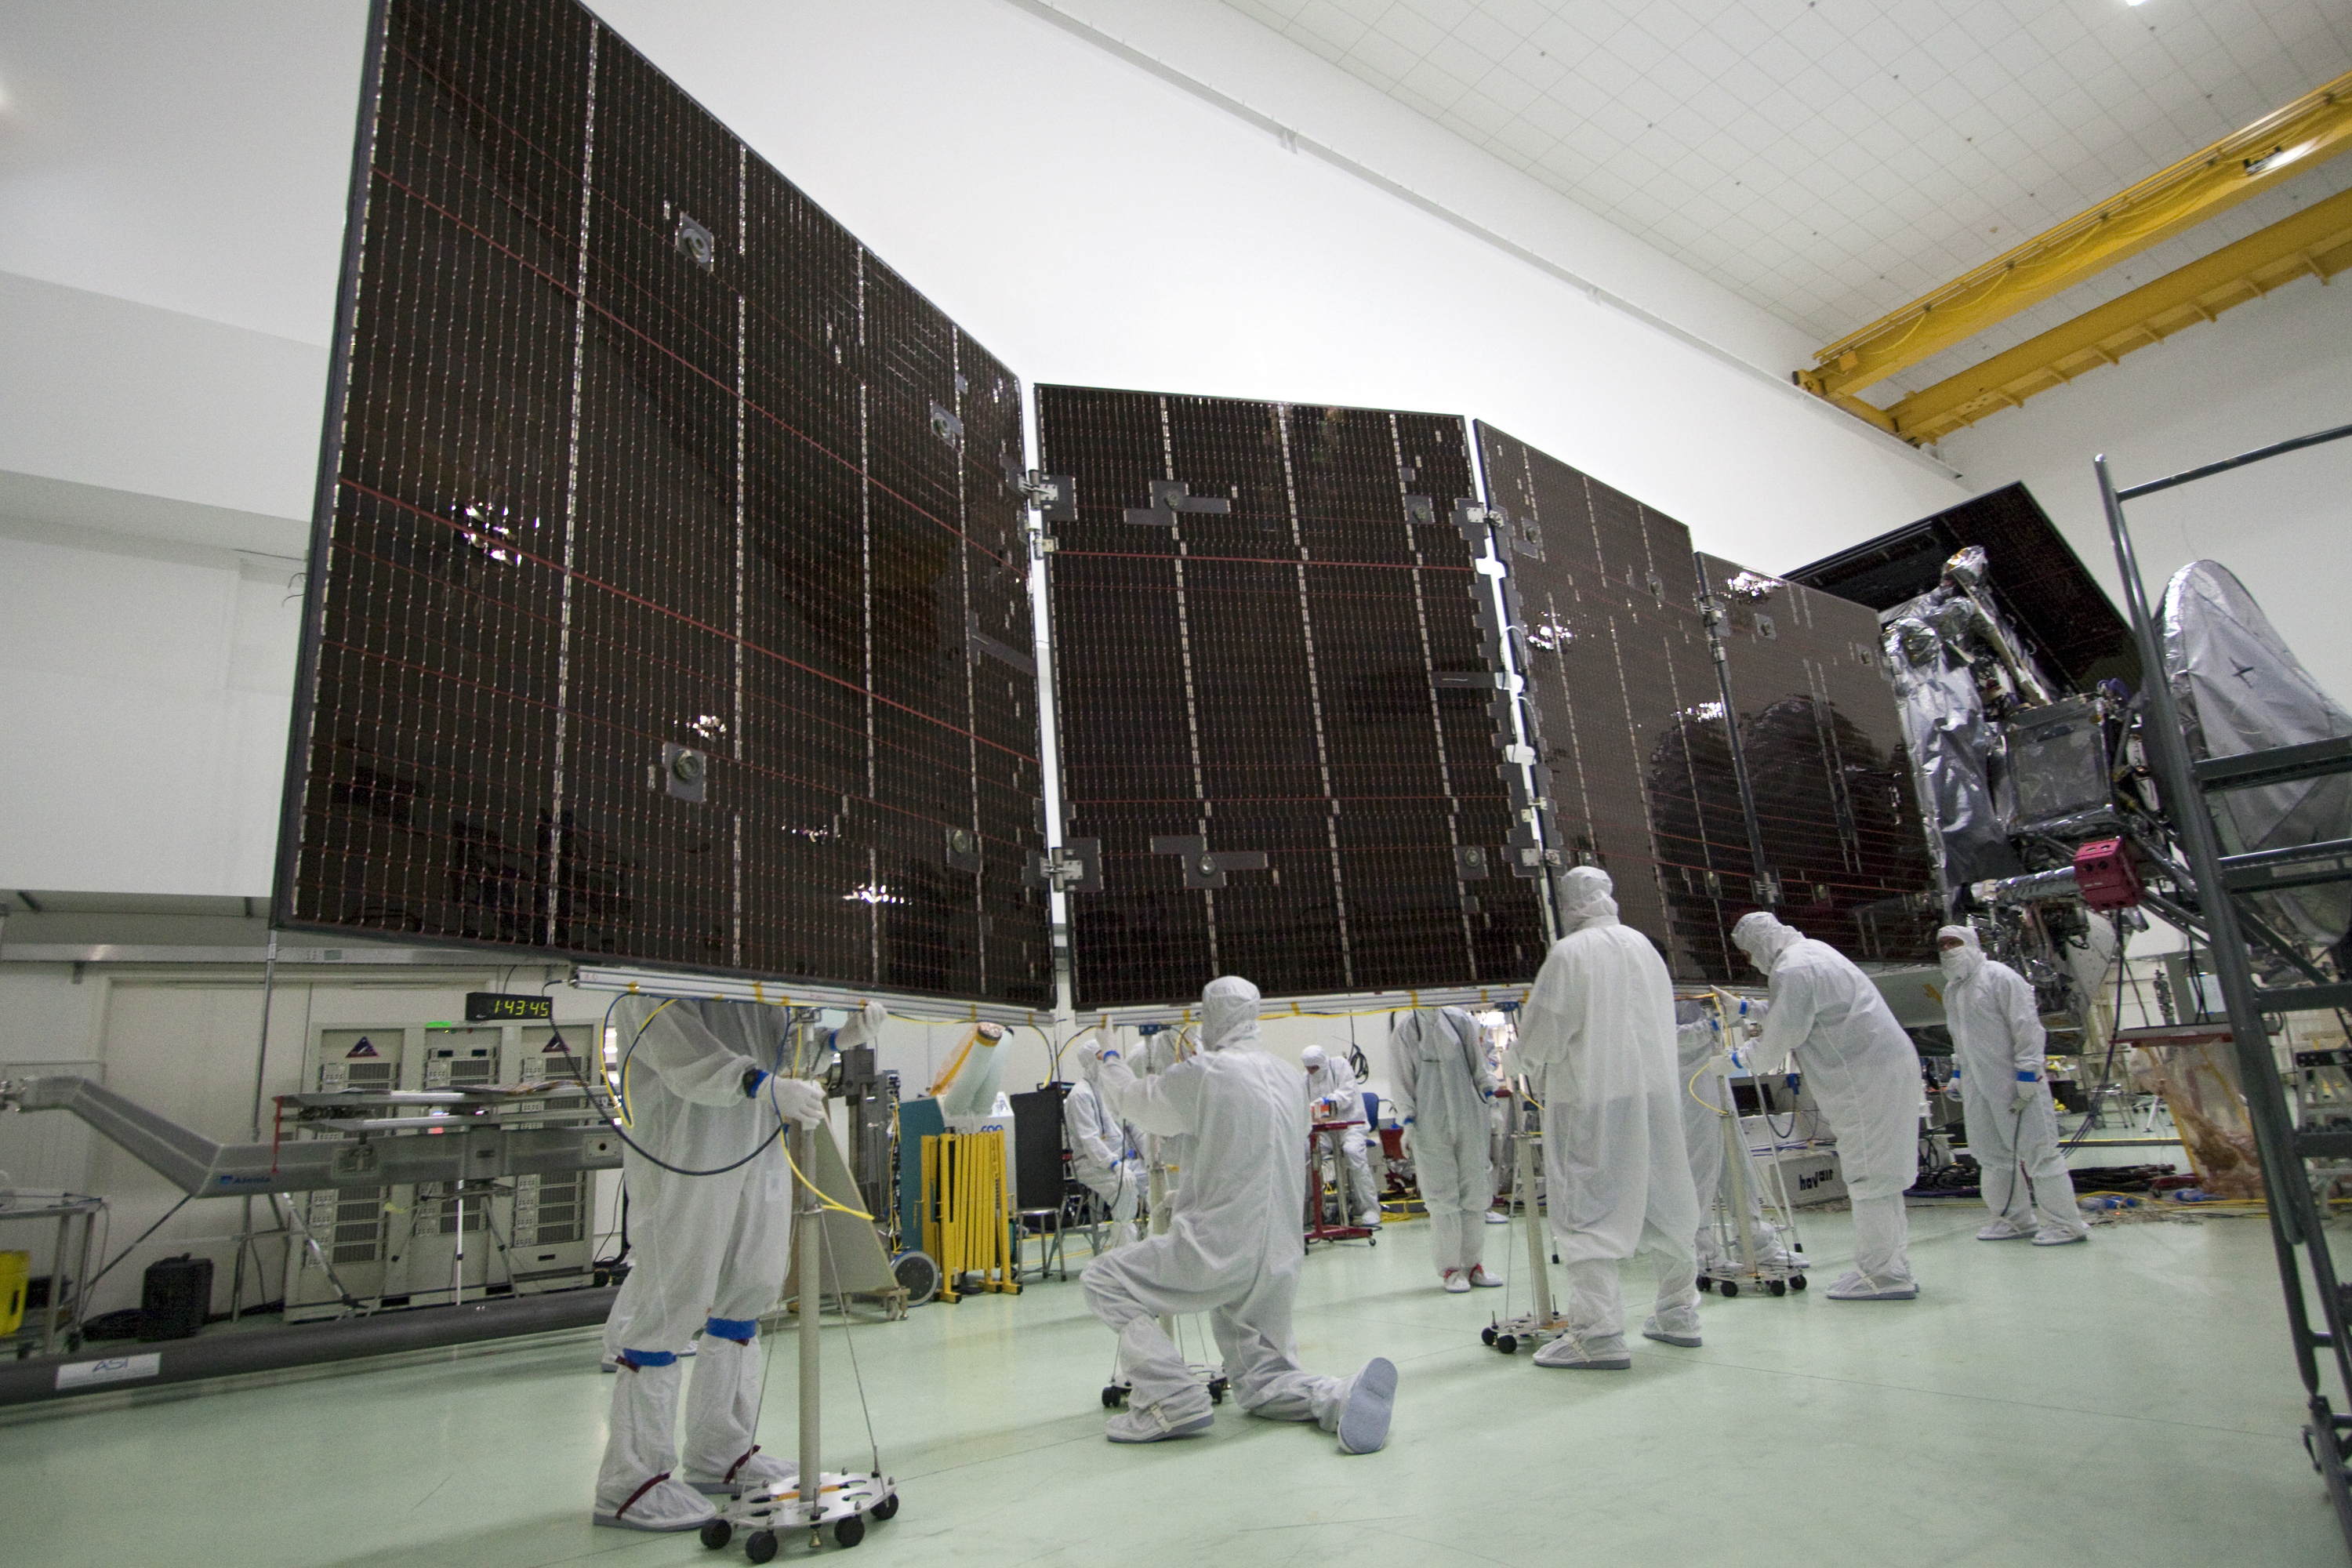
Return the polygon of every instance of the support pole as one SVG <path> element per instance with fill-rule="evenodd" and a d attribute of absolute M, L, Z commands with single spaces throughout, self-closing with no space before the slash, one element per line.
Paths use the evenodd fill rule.
<path fill-rule="evenodd" d="M 812 1129 L 796 1125 L 791 1134 L 797 1166 L 795 1214 L 799 1310 L 799 1488 L 804 1518 L 814 1525 L 822 1510 L 822 1478 L 820 1415 L 822 1279 L 821 1275 L 822 1206 L 813 1183 L 804 1173 L 814 1166 Z"/>
<path fill-rule="evenodd" d="M 261 1140 L 260 1120 L 264 1098 L 272 1004 L 274 999 L 274 972 L 278 948 L 278 933 L 273 929 L 268 935 L 265 962 L 264 985 L 249 1122 L 249 1142 L 257 1144 Z M 260 1266 L 252 1221 L 252 1198 L 249 1194 L 242 1199 L 242 1212 L 232 1287 L 231 1321 L 241 1319 L 248 1254 L 257 1273 Z"/>
<path fill-rule="evenodd" d="M 1529 1107 L 1523 1096 L 1515 1099 L 1516 1115 L 1521 1124 L 1517 1131 L 1518 1152 L 1516 1179 L 1524 1213 L 1535 1321 L 1539 1327 L 1549 1326 L 1554 1315 L 1547 1267 L 1546 1220 L 1536 1201 L 1537 1150 L 1541 1135 L 1526 1125 L 1529 1115 Z"/>

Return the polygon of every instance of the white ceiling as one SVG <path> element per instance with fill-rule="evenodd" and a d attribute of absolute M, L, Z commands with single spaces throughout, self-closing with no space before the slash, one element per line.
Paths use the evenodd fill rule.
<path fill-rule="evenodd" d="M 1225 2 L 1826 342 L 2352 68 L 2351 0 L 1229 0 Z M 2173 265 L 2239 237 L 2244 226 L 2199 237 Z"/>

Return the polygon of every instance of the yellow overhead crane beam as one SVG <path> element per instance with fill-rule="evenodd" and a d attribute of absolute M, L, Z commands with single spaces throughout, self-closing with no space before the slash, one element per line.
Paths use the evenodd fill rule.
<path fill-rule="evenodd" d="M 1880 417 L 1890 421 L 1894 432 L 1913 442 L 1929 442 L 2121 357 L 2308 274 L 2324 282 L 2352 267 L 2352 192 L 2347 190 L 1892 405 Z"/>
<path fill-rule="evenodd" d="M 2352 72 L 2347 74 L 1875 321 L 1817 351 L 1815 367 L 1796 373 L 1797 384 L 1886 428 L 1893 422 L 1853 395 L 2237 204 L 2352 144 Z"/>

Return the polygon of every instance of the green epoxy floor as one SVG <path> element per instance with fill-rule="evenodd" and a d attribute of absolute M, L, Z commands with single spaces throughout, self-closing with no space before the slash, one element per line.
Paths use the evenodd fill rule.
<path fill-rule="evenodd" d="M 2345 1564 L 2347 1554 L 2295 1434 L 2301 1412 L 2264 1224 L 2244 1219 L 2105 1227 L 2078 1248 L 1975 1243 L 1979 1210 L 1955 1205 L 1913 1211 L 1913 1258 L 1926 1291 L 1914 1304 L 1838 1303 L 1821 1294 L 1706 1301 L 1704 1349 L 1679 1352 L 1639 1341 L 1630 1373 L 1553 1373 L 1480 1347 L 1475 1335 L 1500 1292 L 1444 1296 L 1428 1279 L 1420 1226 L 1391 1225 L 1378 1248 L 1319 1249 L 1307 1262 L 1297 1323 L 1303 1361 L 1339 1372 L 1377 1352 L 1402 1369 L 1395 1433 L 1382 1455 L 1348 1458 L 1321 1433 L 1221 1411 L 1213 1436 L 1153 1447 L 1112 1447 L 1099 1435 L 1111 1338 L 1086 1314 L 1076 1281 L 919 1309 L 904 1323 L 860 1328 L 856 1343 L 886 1464 L 901 1480 L 904 1510 L 856 1549 L 856 1562 L 1192 1568 L 1335 1563 L 1895 1565 Z M 595 1336 L 578 1333 L 322 1373 L 0 1412 L 0 1540 L 9 1563 L 471 1565 L 740 1563 L 694 1541 L 596 1530 L 586 1517 L 610 1383 L 595 1370 Z M 863 1433 L 842 1333 L 826 1332 L 831 1462 L 863 1462 Z M 793 1347 L 781 1338 L 763 1436 L 772 1449 L 793 1447 Z M 1822 1285 L 1844 1268 L 1845 1215 L 1807 1224 Z"/>

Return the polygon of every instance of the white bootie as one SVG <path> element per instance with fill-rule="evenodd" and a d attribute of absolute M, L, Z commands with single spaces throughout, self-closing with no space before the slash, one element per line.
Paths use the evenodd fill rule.
<path fill-rule="evenodd" d="M 1533 1360 L 1538 1366 L 1575 1370 L 1631 1370 L 1632 1361 L 1622 1334 L 1585 1336 L 1571 1331 L 1561 1334 L 1538 1351 Z"/>
<path fill-rule="evenodd" d="M 706 1495 L 730 1495 L 797 1472 L 790 1463 L 759 1453 L 756 1438 L 764 1363 L 755 1338 L 747 1345 L 709 1328 L 703 1335 L 686 1395 L 686 1440 L 681 1479 Z"/>
<path fill-rule="evenodd" d="M 1443 1289 L 1449 1293 L 1466 1293 L 1471 1290 L 1472 1285 L 1468 1276 L 1460 1268 L 1446 1268 L 1442 1275 Z"/>
<path fill-rule="evenodd" d="M 615 1375 L 606 1450 L 598 1473 L 592 1517 L 595 1524 L 650 1531 L 676 1531 L 696 1529 L 717 1515 L 710 1504 L 690 1487 L 671 1477 L 677 1464 L 675 1422 L 681 1368 L 673 1360 L 666 1364 L 639 1366 L 623 1363 Z"/>
<path fill-rule="evenodd" d="M 1197 1406 L 1189 1400 L 1171 1400 L 1139 1409 L 1131 1409 L 1111 1416 L 1106 1424 L 1106 1436 L 1111 1443 L 1139 1444 L 1204 1435 L 1213 1427 L 1213 1415 L 1205 1391 L 1201 1392 Z"/>
<path fill-rule="evenodd" d="M 1468 1273 L 1468 1283 L 1475 1288 L 1502 1288 L 1504 1281 L 1486 1269 L 1484 1264 L 1475 1266 Z"/>

